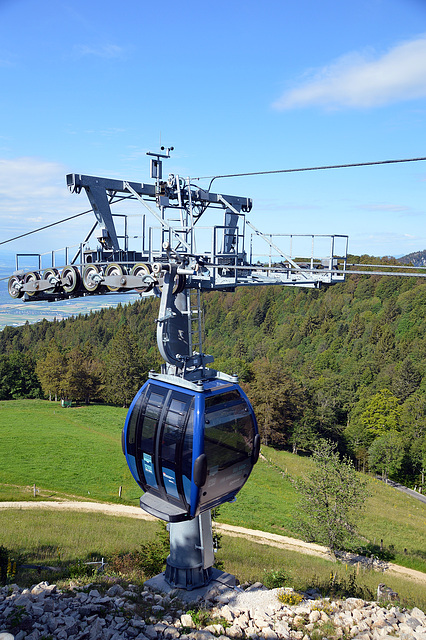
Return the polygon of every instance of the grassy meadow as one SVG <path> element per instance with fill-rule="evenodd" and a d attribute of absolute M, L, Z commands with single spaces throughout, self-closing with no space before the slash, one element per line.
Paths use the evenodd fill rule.
<path fill-rule="evenodd" d="M 128 410 L 122 408 L 103 406 L 74 406 L 62 409 L 60 403 L 41 400 L 0 401 L 0 483 L 22 486 L 36 486 L 53 494 L 57 492 L 89 499 L 109 501 L 119 501 L 118 494 L 121 485 L 123 502 L 137 505 L 141 492 L 131 476 L 121 450 L 121 433 Z M 13 490 L 7 499 L 13 499 Z M 17 493 L 16 499 L 21 499 Z"/>
<path fill-rule="evenodd" d="M 132 478 L 121 451 L 121 433 L 127 409 L 99 405 L 63 408 L 58 403 L 39 400 L 0 401 L 0 500 L 33 499 L 31 487 L 36 484 L 39 492 L 36 499 L 52 499 L 64 496 L 137 505 L 141 491 Z M 298 537 L 293 522 L 293 515 L 297 509 L 297 497 L 292 480 L 308 471 L 313 463 L 307 458 L 263 447 L 262 456 L 248 481 L 239 494 L 236 503 L 222 505 L 217 519 L 221 522 Z M 426 505 L 374 479 L 368 478 L 370 495 L 360 525 L 360 532 L 365 540 L 378 545 L 382 539 L 386 548 L 393 547 L 397 563 L 426 572 Z M 118 489 L 122 485 L 122 498 L 118 498 Z"/>
<path fill-rule="evenodd" d="M 57 567 L 63 571 L 57 574 L 45 569 L 19 569 L 14 579 L 23 586 L 33 584 L 42 580 L 61 583 L 60 576 L 82 562 L 104 559 L 108 561 L 112 554 L 134 552 L 143 543 L 157 539 L 160 531 L 160 523 L 128 518 L 87 513 L 43 511 L 9 510 L 0 512 L 1 543 L 10 551 L 11 558 L 19 560 L 18 564 L 32 564 Z M 320 558 L 267 546 L 248 540 L 222 535 L 221 544 L 217 557 L 223 569 L 235 575 L 241 583 L 245 581 L 266 581 L 273 571 L 284 578 L 284 585 L 303 590 L 316 585 L 325 594 L 332 574 L 341 582 L 349 582 L 351 575 L 355 577 L 356 585 L 367 598 L 376 593 L 377 585 L 384 580 L 383 574 L 361 569 L 357 575 L 355 569 Z M 392 575 L 384 579 L 399 595 L 403 605 L 409 607 L 417 606 L 426 611 L 426 596 L 424 585 L 408 579 Z"/>

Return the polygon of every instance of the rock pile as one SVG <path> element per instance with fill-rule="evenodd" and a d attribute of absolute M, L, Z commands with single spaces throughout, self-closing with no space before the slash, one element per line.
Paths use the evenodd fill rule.
<path fill-rule="evenodd" d="M 362 640 L 382 640 L 399 638 L 403 640 L 426 640 L 426 615 L 418 608 L 408 611 L 394 606 L 384 607 L 376 603 L 352 598 L 334 602 L 306 599 L 296 606 L 283 605 L 277 598 L 278 589 L 268 590 L 258 583 L 246 590 L 215 584 L 198 604 L 209 611 L 209 621 L 190 613 L 174 591 L 167 596 L 129 585 L 126 591 L 118 584 L 113 584 L 103 596 L 96 588 L 61 592 L 53 585 L 41 583 L 29 589 L 21 589 L 16 585 L 0 588 L 0 640 L 211 640 L 218 639 L 309 640 L 313 638 L 352 638 Z"/>

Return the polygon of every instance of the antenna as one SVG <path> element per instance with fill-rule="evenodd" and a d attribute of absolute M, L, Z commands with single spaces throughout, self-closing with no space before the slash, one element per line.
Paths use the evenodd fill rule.
<path fill-rule="evenodd" d="M 162 179 L 162 162 L 161 158 L 165 159 L 170 158 L 170 152 L 174 150 L 174 146 L 166 148 L 163 146 L 161 146 L 161 151 L 165 151 L 165 153 L 147 152 L 145 155 L 152 156 L 150 164 L 150 177 L 158 181 Z"/>

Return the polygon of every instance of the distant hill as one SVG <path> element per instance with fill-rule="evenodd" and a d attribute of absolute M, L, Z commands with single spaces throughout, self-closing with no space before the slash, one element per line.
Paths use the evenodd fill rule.
<path fill-rule="evenodd" d="M 412 264 L 413 266 L 420 267 L 426 266 L 426 250 L 421 251 L 413 252 L 402 257 L 397 259 L 399 263 L 406 264 Z"/>

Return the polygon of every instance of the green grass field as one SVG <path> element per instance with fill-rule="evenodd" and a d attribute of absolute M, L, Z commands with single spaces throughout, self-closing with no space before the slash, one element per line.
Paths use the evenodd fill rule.
<path fill-rule="evenodd" d="M 0 401 L 0 500 L 32 499 L 31 488 L 35 483 L 39 490 L 37 499 L 53 498 L 64 495 L 86 499 L 120 502 L 137 505 L 141 491 L 131 476 L 121 451 L 121 432 L 126 416 L 126 409 L 103 406 L 89 406 L 62 408 L 59 403 L 35 400 Z M 218 520 L 226 523 L 298 537 L 292 521 L 297 508 L 297 496 L 291 479 L 304 474 L 312 465 L 309 459 L 263 447 L 262 452 L 267 460 L 260 460 L 234 504 L 221 505 Z M 371 495 L 366 504 L 365 513 L 360 524 L 360 533 L 370 542 L 394 547 L 397 563 L 426 572 L 426 505 L 373 479 L 368 478 Z M 118 498 L 118 490 L 122 485 L 122 499 Z"/>
<path fill-rule="evenodd" d="M 58 567 L 63 571 L 58 574 L 48 570 L 25 569 L 19 568 L 14 580 L 24 587 L 43 580 L 62 583 L 61 578 L 69 568 L 83 562 L 104 559 L 108 562 L 112 554 L 134 552 L 143 543 L 157 539 L 159 532 L 159 523 L 92 513 L 60 512 L 45 510 L 41 512 L 10 509 L 0 512 L 0 541 L 9 551 L 12 559 L 17 559 L 19 563 Z M 223 535 L 217 558 L 221 561 L 223 569 L 236 576 L 241 583 L 245 581 L 265 581 L 272 571 L 285 573 L 285 585 L 302 590 L 315 586 L 327 585 L 331 574 L 336 574 L 340 580 L 347 580 L 355 569 L 320 558 L 258 544 L 252 541 Z M 424 584 L 390 574 L 384 578 L 383 574 L 361 569 L 356 578 L 356 585 L 365 590 L 365 595 L 375 594 L 378 584 L 384 581 L 398 593 L 403 605 L 409 607 L 417 606 L 426 611 L 426 596 Z M 69 581 L 64 580 L 62 584 L 66 587 Z"/>
<path fill-rule="evenodd" d="M 0 482 L 22 486 L 36 484 L 39 488 L 97 500 L 118 501 L 118 492 L 121 485 L 123 502 L 136 505 L 141 492 L 131 476 L 121 450 L 121 434 L 127 411 L 121 408 L 102 406 L 83 406 L 64 408 L 58 403 L 39 400 L 0 401 Z"/>

